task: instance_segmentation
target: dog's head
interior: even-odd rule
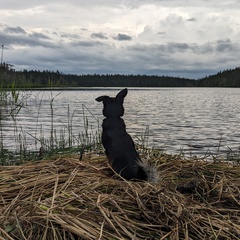
[[[117,97],[101,96],[97,98],[96,97],[96,101],[101,102],[103,102],[103,115],[106,117],[120,117],[124,115],[124,111],[123,104],[124,99],[128,92],[127,88],[126,88],[122,90],[115,96]]]

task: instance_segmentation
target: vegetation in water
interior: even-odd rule
[[[52,94],[51,100],[49,101],[50,117],[49,121],[50,123],[50,128],[49,133],[44,133],[42,127],[39,128],[38,117],[41,110],[41,100],[38,107],[38,115],[36,118],[36,127],[35,134],[24,132],[18,120],[18,116],[22,108],[27,108],[28,106],[27,97],[29,92],[22,91],[17,89],[13,83],[10,89],[1,89],[0,102],[0,165],[18,164],[25,160],[37,160],[47,156],[58,154],[79,152],[80,153],[97,149],[100,145],[100,129],[98,121],[86,106],[82,104],[82,115],[83,129],[79,129],[79,132],[74,132],[73,127],[76,110],[71,110],[69,106],[66,111],[68,119],[67,124],[63,123],[60,131],[54,128],[55,118],[54,100],[57,96]],[[3,133],[4,125],[8,121],[13,127],[14,135],[15,149],[9,149],[6,144],[7,138]],[[91,117],[95,120],[98,127],[98,130],[93,130],[91,125],[89,125],[89,117]],[[35,148],[28,149],[27,136],[30,137]]]

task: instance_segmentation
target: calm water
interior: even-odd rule
[[[124,103],[125,109],[125,113],[124,118],[128,131],[136,141],[147,130],[148,136],[148,146],[164,149],[166,152],[175,154],[185,150],[185,155],[189,154],[205,156],[208,153],[215,154],[220,151],[221,153],[228,152],[231,150],[238,151],[240,144],[240,89],[220,88],[168,88],[146,89],[130,89]],[[89,131],[94,132],[98,129],[98,120],[101,124],[102,118],[102,104],[95,101],[95,98],[101,95],[115,96],[119,89],[101,89],[93,90],[45,91],[38,91],[26,92],[26,106],[22,108],[16,119],[14,126],[10,113],[2,109],[2,113],[5,117],[1,120],[3,141],[5,148],[16,148],[16,133],[19,139],[23,139],[25,146],[29,149],[37,149],[39,146],[35,144],[35,139],[45,138],[49,137],[51,126],[51,110],[50,103],[53,98],[53,117],[54,127],[57,136],[63,135],[67,137],[68,133],[69,125],[72,125],[73,133],[75,136],[84,131],[84,121],[83,114],[88,120]]]

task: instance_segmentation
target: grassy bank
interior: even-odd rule
[[[106,157],[100,152],[96,153],[84,153],[80,162],[79,155],[63,156],[56,156],[51,159],[34,162],[28,162],[20,166],[0,166],[0,238],[5,239],[200,239],[240,239],[240,165],[199,161],[191,161],[153,151],[149,152],[143,151],[141,157],[151,159],[159,173],[159,179],[157,183],[123,181],[117,176],[113,175],[107,163]]]

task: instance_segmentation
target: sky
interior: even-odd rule
[[[3,52],[3,62],[13,64],[15,70],[40,70],[59,71],[66,74],[133,74],[162,75],[198,79],[228,69],[233,69],[240,66],[240,1],[222,0],[142,0],[70,0],[66,1],[58,0],[24,0],[20,1],[14,0],[0,0],[0,42]]]

